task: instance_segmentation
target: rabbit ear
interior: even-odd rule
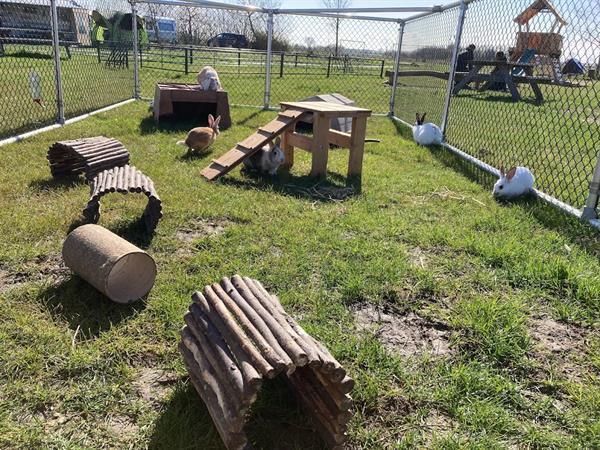
[[[420,120],[420,114],[418,113],[416,113],[416,122],[419,122]]]
[[[276,137],[275,144],[276,146],[280,146],[281,142],[281,138],[279,136],[277,139]]]
[[[423,115],[421,117],[421,121],[424,121],[425,119],[425,117],[427,113],[423,113]]]
[[[499,168],[500,176],[503,177],[505,176],[505,171],[503,165],[500,165]]]
[[[215,120],[213,115],[211,114],[209,114],[208,117],[208,121],[209,127],[212,127],[214,123]]]
[[[214,125],[215,127],[218,126],[221,120],[221,116],[218,116],[214,121]]]
[[[512,167],[506,175],[506,177],[509,181],[515,176],[517,169],[517,167]]]

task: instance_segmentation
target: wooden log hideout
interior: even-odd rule
[[[90,198],[87,205],[83,211],[83,215],[88,222],[97,223],[100,216],[100,198],[105,195],[112,192],[117,192],[125,194],[129,192],[136,193],[144,193],[148,198],[148,202],[143,214],[145,224],[148,231],[151,232],[155,229],[159,221],[162,217],[162,206],[161,201],[155,189],[153,181],[133,166],[125,165],[125,166],[112,168],[99,173],[90,184],[91,189]]]
[[[181,332],[182,339],[179,346],[189,373],[190,381],[204,401],[219,433],[228,449],[244,449],[249,445],[244,429],[245,414],[256,399],[264,378],[272,379],[279,375],[283,376],[301,405],[311,417],[315,426],[330,448],[341,448],[346,439],[346,427],[350,416],[351,398],[348,394],[353,388],[354,382],[339,363],[322,344],[306,333],[298,323],[285,312],[276,296],[270,295],[259,281],[236,275],[231,278],[223,278],[219,284],[215,283],[192,295],[193,302],[184,317],[185,325]]]
[[[98,173],[106,169],[118,166],[122,166],[129,163],[130,156],[129,152],[120,141],[102,136],[85,138],[67,141],[60,141],[53,144],[49,149],[47,155],[50,165],[51,173],[53,177],[69,176],[77,175],[83,172],[88,181],[92,180]]]

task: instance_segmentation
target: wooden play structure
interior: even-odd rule
[[[62,252],[63,260],[68,267],[113,301],[120,303],[129,303],[139,299],[150,291],[154,283],[157,271],[155,262],[151,256],[137,247],[106,229],[97,225],[89,224],[78,227],[68,235],[63,245]]]
[[[157,123],[163,117],[176,116],[183,117],[188,119],[192,118],[205,123],[209,114],[213,114],[214,117],[221,116],[220,128],[225,129],[231,127],[231,121],[230,110],[227,92],[222,90],[218,91],[202,91],[198,85],[176,84],[157,84],[155,89],[154,104],[154,118]]]
[[[528,64],[533,63],[541,71],[541,75],[550,77],[557,83],[561,83],[563,79],[560,60],[563,44],[563,37],[560,32],[567,23],[550,0],[536,0],[513,20],[519,25],[516,46],[510,51],[511,61]],[[551,27],[546,31],[533,31],[530,25],[532,20],[540,14],[552,14],[553,20]],[[514,75],[521,75],[521,72],[515,72]]]
[[[98,173],[108,168],[125,165],[129,163],[130,156],[129,152],[120,141],[102,136],[66,141],[60,141],[53,144],[49,149],[47,153],[47,158],[49,162],[52,177],[75,176],[83,172],[88,181],[92,180]]]
[[[192,295],[193,302],[184,316],[185,324],[181,332],[180,349],[192,383],[203,400],[226,447],[231,450],[250,448],[244,428],[247,411],[256,400],[264,380],[282,376],[330,449],[341,449],[346,439],[346,428],[351,415],[350,409],[352,401],[349,395],[355,384],[340,364],[322,344],[311,336],[284,310],[276,296],[270,294],[259,281],[236,275],[208,286]]]
[[[285,168],[292,168],[294,161],[294,148],[299,148],[312,153],[312,163],[311,176],[318,177],[326,176],[330,143],[350,150],[348,169],[348,177],[360,177],[362,173],[362,167],[367,119],[371,114],[371,110],[346,105],[323,102],[283,102],[278,117],[241,142],[220,158],[213,160],[211,164],[200,173],[209,180],[213,180],[227,173],[248,157],[257,152],[264,146],[275,140],[280,135],[282,139],[281,146],[285,154]],[[345,133],[330,129],[331,120],[346,117],[352,118],[352,126],[351,133]],[[313,137],[295,132],[295,127],[299,121],[313,123]]]
[[[83,213],[86,220],[91,223],[97,223],[100,217],[100,199],[105,195],[112,192],[116,192],[124,194],[130,193],[144,193],[148,198],[148,202],[143,214],[145,225],[149,232],[153,232],[162,216],[162,206],[161,201],[155,189],[153,181],[133,166],[125,165],[126,166],[112,168],[99,173],[93,180],[90,185],[90,199]]]

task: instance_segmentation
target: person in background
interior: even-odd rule
[[[469,72],[472,68],[472,62],[474,59],[474,51],[477,47],[473,44],[470,44],[465,51],[459,54],[457,58],[456,70],[459,72]]]
[[[489,88],[490,90],[499,91],[506,91],[507,89],[506,83],[503,81],[495,81]],[[495,56],[495,60],[501,62],[508,62],[508,59],[503,51],[498,51]],[[497,73],[500,69],[497,67],[492,70],[491,74]]]

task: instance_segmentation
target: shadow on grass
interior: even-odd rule
[[[276,176],[263,175],[259,173],[242,169],[243,179],[230,178],[226,177],[219,180],[224,184],[244,189],[272,190],[277,193],[301,199],[324,202],[343,201],[360,194],[361,190],[361,179],[357,177],[347,178],[339,174],[327,171],[327,179],[318,180],[308,175],[296,176],[284,171]]]
[[[154,236],[154,232],[149,232],[146,227],[143,215],[134,220],[119,222],[114,228],[107,228],[112,232],[133,244],[142,249],[147,249],[151,243]],[[69,233],[80,226],[87,224],[88,223],[83,216],[75,220],[70,226],[68,231]]]
[[[520,100],[516,101],[512,99],[510,92],[496,91],[496,94],[493,94],[488,91],[480,91],[470,90],[470,94],[459,94],[454,96],[458,98],[467,98],[472,100],[496,103],[515,104],[520,103],[524,103],[535,106],[547,105],[553,101],[545,99],[543,103],[538,103],[535,98],[525,97],[523,91],[519,91],[522,96]]]
[[[239,120],[234,124],[241,126],[245,125],[250,121],[265,111],[262,109],[256,109],[247,116]]]
[[[160,131],[183,132],[187,133],[191,129],[196,127],[205,125],[201,124],[194,120],[184,120],[172,118],[162,118],[159,123],[156,123],[153,116],[147,116],[140,121],[139,130],[142,136],[143,135],[153,134]]]
[[[30,182],[29,187],[39,191],[58,190],[68,190],[86,184],[84,177],[80,176],[74,176],[70,177],[52,178],[41,179],[37,179]]]
[[[282,379],[279,377],[264,384],[245,426],[249,441],[255,449],[303,449],[310,450],[327,448],[308,421],[306,415],[302,412]],[[191,384],[186,384],[177,389],[157,421],[151,437],[149,448],[155,450],[179,448],[204,450],[225,448],[208,412],[203,402]]]
[[[574,217],[565,213],[553,206],[531,195],[509,201],[499,201],[499,205],[522,208],[524,214],[530,214],[541,224],[546,228],[554,230],[576,245],[581,247],[592,256],[600,259],[600,239],[598,239],[598,231]],[[429,149],[432,155],[442,163],[481,185],[490,191],[490,195],[497,178],[441,147],[431,147]]]
[[[209,156],[210,156],[214,153],[213,152],[210,148],[206,150],[201,152],[184,150],[186,152],[176,158],[180,160],[181,161],[192,161],[204,159]],[[184,147],[181,148],[184,149]]]
[[[101,333],[110,329],[122,321],[136,314],[145,308],[145,302],[142,300],[126,305],[113,302],[106,297],[85,281],[74,274],[72,277],[59,284],[47,288],[39,294],[38,299],[41,303],[57,321],[67,321],[70,329],[74,331],[78,329],[78,340],[92,339],[98,337]]]

